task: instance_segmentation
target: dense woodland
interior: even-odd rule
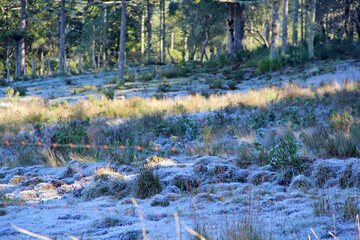
[[[16,79],[67,73],[76,74],[86,71],[94,71],[119,69],[120,84],[123,78],[124,67],[154,64],[171,64],[183,61],[207,61],[223,55],[230,57],[235,54],[260,52],[264,57],[271,60],[286,59],[282,60],[293,64],[300,63],[309,59],[322,59],[355,56],[359,53],[360,25],[360,2],[356,0],[274,0],[245,1],[225,0],[132,0],[113,1],[89,0],[60,0],[56,1],[38,0],[0,0],[0,75],[6,79]],[[237,61],[243,60],[238,57]]]

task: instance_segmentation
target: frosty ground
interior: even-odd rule
[[[303,159],[305,171],[293,177],[289,183],[285,183],[282,175],[277,167],[269,164],[260,164],[239,160],[243,155],[236,154],[232,151],[220,151],[216,154],[189,152],[184,141],[175,146],[170,138],[159,137],[155,140],[165,151],[165,157],[155,157],[156,152],[141,152],[138,158],[139,162],[124,164],[115,163],[108,158],[103,161],[87,162],[75,159],[60,167],[53,168],[43,165],[13,167],[3,166],[0,170],[0,188],[3,205],[0,224],[0,239],[31,239],[30,237],[15,230],[10,224],[55,239],[71,239],[65,234],[70,234],[80,239],[135,239],[142,238],[142,224],[138,209],[131,200],[136,179],[140,171],[139,165],[147,166],[156,173],[162,183],[162,191],[156,195],[146,199],[135,198],[144,217],[144,223],[148,239],[177,239],[177,220],[173,214],[178,213],[181,239],[191,239],[195,237],[189,233],[185,226],[200,232],[206,239],[230,239],[235,236],[240,237],[242,232],[251,231],[261,239],[309,239],[316,239],[315,233],[319,239],[334,239],[330,232],[340,239],[358,239],[359,231],[355,216],[359,211],[360,163],[358,158],[342,159],[329,158],[325,159],[316,158],[307,151]],[[227,92],[245,92],[271,85],[280,87],[286,83],[296,83],[302,86],[322,86],[335,81],[341,84],[345,82],[357,82],[360,78],[359,63],[351,61],[330,63],[333,67],[330,72],[320,71],[321,64],[308,66],[302,73],[291,68],[281,73],[276,72],[266,76],[251,76],[248,80],[238,84],[238,89],[233,91],[226,89],[210,89],[205,79],[213,77],[205,74],[198,75],[189,82],[189,78],[170,80],[172,90],[164,93],[167,97],[186,96],[190,90],[199,92],[207,90],[209,94]],[[112,76],[112,72],[69,77],[73,81],[71,85],[64,85],[64,78],[56,78],[17,83],[28,88],[28,94],[48,98],[50,102],[66,100],[70,102],[86,98],[90,95],[100,96],[99,90]],[[134,95],[149,97],[157,93],[157,82],[143,83],[127,83],[127,88],[116,91],[115,98],[128,98]],[[189,119],[198,122],[205,122],[217,113],[204,112],[188,114]],[[15,150],[3,145],[1,149],[2,165],[8,165],[5,160]],[[256,128],[255,139],[263,131],[277,130],[277,126]],[[210,142],[232,142],[233,135],[225,135]],[[231,119],[239,116],[242,112],[237,110],[224,115]],[[193,144],[201,146],[206,142],[205,138],[193,140]],[[111,194],[107,194],[113,185],[122,191]],[[2,107],[7,108],[9,103],[3,100]],[[177,147],[175,153],[168,150],[173,146]],[[114,129],[118,120],[111,119]],[[95,86],[84,90],[84,84]],[[125,184],[118,187],[119,178]],[[42,131],[51,131],[51,126]],[[236,143],[234,148],[244,144]],[[99,189],[104,189],[103,195]]]

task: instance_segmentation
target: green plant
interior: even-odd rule
[[[162,187],[159,176],[155,175],[152,170],[142,169],[141,169],[139,174],[136,180],[135,185],[134,193],[135,197],[137,197],[143,199],[148,198],[157,194],[161,192],[162,191]]]
[[[222,88],[222,80],[220,79],[210,79],[212,80],[208,80],[208,82],[210,89],[218,89]]]
[[[238,84],[234,81],[230,81],[228,82],[227,83],[227,84],[230,90],[234,90],[237,89],[236,85]]]
[[[113,88],[107,87],[109,88],[104,88],[102,91],[102,92],[108,99],[113,100],[115,95],[115,89]]]
[[[359,196],[352,196],[349,193],[345,199],[343,207],[343,215],[345,219],[351,220],[355,220],[356,216],[360,215],[360,211],[357,206],[358,202],[357,203],[358,197]]]
[[[70,78],[66,78],[65,81],[66,85],[72,85],[72,79]]]
[[[141,74],[139,77],[139,81],[146,82],[151,81],[154,77],[152,73],[148,72],[148,73]]]
[[[159,85],[158,84],[158,88],[157,92],[169,92],[171,89],[172,85],[168,83],[163,83]]]
[[[76,121],[71,121],[59,126],[52,131],[51,137],[51,141],[52,143],[63,144],[70,144],[68,143],[79,144],[86,142],[84,141],[88,139],[87,129],[88,125],[89,127],[89,122],[88,120],[82,121],[74,120]]]
[[[16,87],[14,87],[14,91],[17,93],[19,93],[19,96],[26,96],[27,94],[27,89],[26,87],[18,86]]]
[[[0,216],[4,216],[7,215],[7,211],[5,210],[0,210]]]
[[[5,87],[9,86],[9,82],[5,79],[0,79],[0,85],[1,87]]]
[[[297,154],[298,146],[296,142],[296,139],[294,135],[290,130],[286,130],[283,134],[278,134],[275,139],[275,143],[276,145],[272,147],[269,151],[268,156],[268,163],[276,167],[283,168],[291,167],[295,167],[299,169],[301,169],[302,165],[302,161],[298,158]]]

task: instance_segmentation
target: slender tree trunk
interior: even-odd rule
[[[269,0],[267,0],[266,3],[266,8],[267,12],[266,14],[265,31],[265,38],[267,43],[271,42],[270,41],[270,16],[269,12],[270,14],[270,8],[271,10]]]
[[[10,71],[9,60],[10,62],[9,55],[9,51],[7,47],[6,52],[6,65],[7,73],[6,78],[8,82],[10,79]]]
[[[20,29],[21,39],[19,45],[18,57],[19,61],[18,70],[18,74],[16,74],[20,77],[23,76],[26,70],[25,49],[25,44],[24,33],[26,29],[26,11],[25,13],[26,5],[26,0],[21,0],[20,20]]]
[[[32,69],[32,74],[33,76],[36,75],[35,65],[35,61],[34,58],[31,58],[31,63],[32,67],[31,65]]]
[[[206,25],[205,34],[206,35],[205,40],[202,46],[200,60],[201,63],[203,61],[203,57],[205,53],[205,50],[209,40],[209,34],[210,28],[211,16],[208,16],[208,20]]]
[[[298,18],[299,4],[299,0],[294,0],[293,3],[293,29],[292,42],[293,46],[295,46],[297,45],[298,37],[298,29],[297,31],[298,25]]]
[[[60,73],[64,73],[65,71],[65,0],[61,0],[60,2],[61,8],[61,18],[60,37],[60,54],[59,65],[59,69]]]
[[[279,48],[278,50],[279,40],[279,16],[280,0],[273,0],[273,10],[272,29],[271,44],[270,53],[270,57],[271,59],[275,59],[278,58],[279,54]]]
[[[145,56],[144,57],[145,53],[145,10],[142,10],[141,17],[142,17],[141,24],[141,58],[142,62],[144,62]]]
[[[83,72],[82,63],[82,55],[80,52],[79,57],[79,73],[82,73]]]
[[[40,75],[43,76],[45,75],[45,60],[43,52],[41,52],[41,66]]]
[[[162,10],[163,0],[160,0],[159,3],[160,20],[160,24],[159,28],[160,26],[159,37],[159,62],[162,63],[163,49],[163,40],[162,42],[163,35],[162,37],[163,33],[163,17]]]
[[[301,42],[305,41],[304,40],[304,0],[301,0],[300,11],[300,18],[301,30],[300,28],[301,34]]]
[[[48,75],[51,76],[53,75],[53,73],[51,65],[51,60],[49,56],[48,61]]]
[[[121,22],[121,30],[120,41],[119,60],[119,79],[117,84],[119,85],[123,85],[124,83],[124,77],[125,57],[125,53],[126,33],[126,0],[122,0]]]
[[[100,69],[101,65],[101,57],[99,52],[97,55],[97,60],[98,58],[97,63],[97,68]]]
[[[314,37],[315,33],[314,28],[315,20],[316,4],[316,0],[312,0],[311,4],[311,8],[310,25],[309,41],[308,46],[308,55],[310,59],[313,59],[314,57]]]
[[[245,47],[245,41],[244,37],[245,29],[245,5],[240,3],[235,5],[235,26],[234,45],[234,50],[236,51],[243,50]]]
[[[234,5],[231,3],[229,3],[228,6],[228,15],[227,19],[228,29],[228,54],[230,54],[234,52],[234,45],[235,47],[234,40],[235,40],[234,35]]]
[[[174,48],[174,32],[171,32],[171,50],[175,49]]]
[[[95,49],[94,50],[95,46],[95,41],[93,42],[92,53],[92,62],[93,68],[96,72],[97,70],[97,66],[96,62]]]
[[[166,63],[166,50],[165,52],[166,46],[166,15],[165,17],[166,7],[165,0],[162,0],[162,16],[163,14],[162,21],[163,21],[162,26],[162,63]]]
[[[105,6],[104,10],[103,27],[104,25],[103,34],[103,38],[102,51],[102,55],[103,69],[105,70],[107,66],[106,59],[106,55],[107,39],[107,9]]]
[[[309,23],[310,23],[308,9],[309,11],[307,3],[305,7],[305,13],[304,11],[305,16],[305,20],[304,33],[304,40],[305,42],[308,41],[309,35],[308,37],[309,33],[309,28],[310,30]],[[312,0],[308,0],[310,1]]]
[[[185,59],[187,48],[187,33],[188,32],[184,31],[183,42],[183,49],[182,56],[182,60],[185,61]]]
[[[147,17],[146,21],[147,35],[147,59],[148,63],[150,63],[152,62],[151,55],[151,50],[152,46],[151,42],[152,34],[152,27],[151,20],[153,13],[153,5],[151,0],[147,0]]]
[[[287,41],[288,37],[287,28],[288,10],[288,0],[283,0],[284,5],[283,6],[283,18],[282,35],[282,53],[285,54],[287,45]]]

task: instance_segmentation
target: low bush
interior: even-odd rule
[[[275,146],[271,147],[268,153],[268,163],[276,167],[283,169],[290,167],[294,167],[301,170],[302,165],[302,161],[298,158],[297,154],[298,146],[296,142],[296,139],[294,135],[290,130],[287,130],[283,133],[277,134],[275,138]]]
[[[141,169],[139,174],[136,180],[134,188],[134,193],[135,197],[139,198],[144,199],[151,197],[161,192],[162,190],[162,186],[160,180],[158,176],[154,174],[152,170],[142,169]]]
[[[106,97],[108,99],[113,100],[115,95],[115,89],[113,88],[104,88],[102,91],[102,92]]]

